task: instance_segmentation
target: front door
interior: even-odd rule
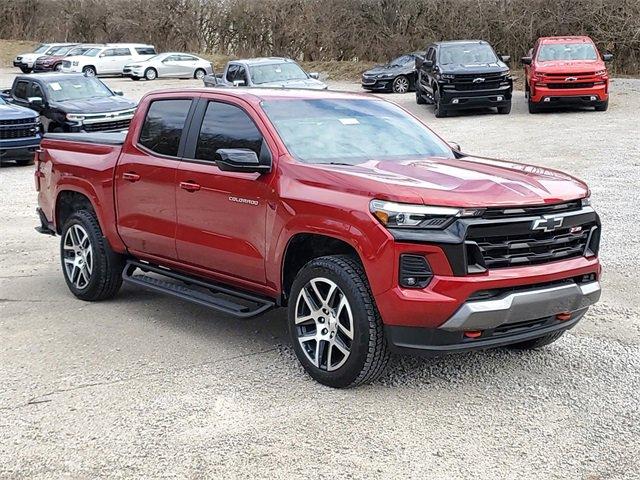
[[[173,260],[177,258],[175,243],[176,219],[176,192],[177,172],[184,143],[182,138],[186,131],[185,126],[192,103],[192,99],[169,99],[152,101],[148,109],[137,140],[126,144],[116,169],[115,184],[118,231],[130,251],[142,257],[149,255]]]
[[[261,132],[241,105],[202,99],[194,117],[189,137],[191,150],[187,149],[177,172],[178,189],[176,195],[178,222],[176,237],[178,257],[181,262],[202,268],[225,277],[261,284],[265,284],[265,219],[270,190],[270,174],[223,172],[215,165],[216,151],[221,148],[243,148],[253,150],[264,162],[271,155]]]

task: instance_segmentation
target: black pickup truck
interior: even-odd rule
[[[416,57],[417,80],[416,85],[416,100],[418,104],[434,104],[436,118],[445,117],[451,112],[457,110],[496,107],[500,114],[510,114],[513,83],[509,68],[506,63],[510,60],[509,56],[498,56],[490,45],[484,41],[459,40],[439,42],[428,45],[425,55]]]
[[[2,96],[10,103],[31,109],[39,114],[44,132],[77,132],[120,131],[128,129],[137,105],[135,101],[123,98],[121,91],[112,90],[96,77],[87,77],[82,74],[72,74],[50,73],[51,74],[20,75],[15,78],[12,88],[2,92]]]

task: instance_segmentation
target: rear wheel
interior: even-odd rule
[[[113,252],[104,237],[94,213],[87,210],[81,210],[72,214],[63,226],[60,251],[63,274],[68,287],[75,296],[85,301],[96,301],[111,298],[118,292],[122,283],[122,273],[124,266],[124,260],[122,256]]]
[[[402,74],[394,79],[392,86],[392,93],[398,93],[403,94],[409,91],[409,81],[407,77]]]
[[[206,74],[206,72],[202,69],[197,69],[194,74],[194,78],[200,80],[202,80]]]
[[[441,118],[446,117],[448,113],[445,107],[442,105],[439,90],[436,89],[434,92],[435,114],[436,118]]]
[[[158,75],[156,70],[153,68],[149,68],[145,71],[144,75],[146,80],[154,80],[156,79]]]
[[[369,288],[365,273],[357,260],[348,255],[322,257],[312,260],[301,269],[293,283],[288,311],[289,332],[297,357],[310,376],[320,383],[336,388],[347,388],[370,382],[379,377],[388,362],[389,352],[384,335],[382,322]]]
[[[541,348],[554,342],[560,338],[564,333],[564,329],[563,331],[555,332],[549,334],[541,337],[514,344],[508,345],[508,348],[520,350],[528,350]]]

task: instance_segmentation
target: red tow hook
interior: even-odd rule
[[[465,331],[464,334],[465,337],[473,339],[478,338],[482,335],[482,332],[480,331]]]
[[[556,315],[556,319],[560,321],[566,321],[570,320],[572,315],[571,312],[563,312]]]

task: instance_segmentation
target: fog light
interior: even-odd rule
[[[497,96],[497,101],[501,101],[503,100],[503,96]]]
[[[595,96],[591,96],[590,99],[592,101],[596,101],[597,99],[597,97]]]
[[[459,102],[459,100],[457,99],[453,99],[451,103],[454,104],[458,104]]]
[[[475,339],[475,338],[479,338],[482,334],[482,332],[480,331],[465,331],[464,334],[465,337]]]
[[[545,102],[549,102],[552,100],[548,97],[546,97],[542,100]]]

